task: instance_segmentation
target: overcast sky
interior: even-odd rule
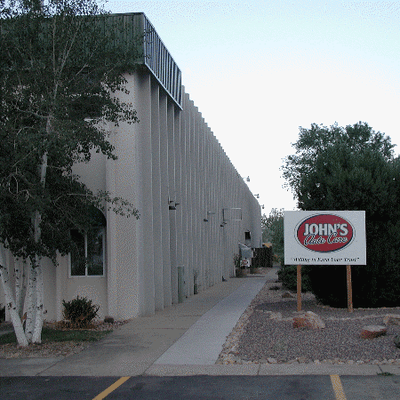
[[[209,1],[195,0],[183,1],[166,0],[162,1],[109,1],[105,8],[115,13],[144,12],[147,16],[182,71],[183,84],[241,176],[250,178],[249,187],[253,194],[260,194],[259,200],[267,216],[272,208],[295,209],[296,203],[291,193],[285,189],[280,169],[286,156],[295,153],[291,144],[298,140],[299,126],[306,128],[313,123],[322,123],[329,126],[337,121],[342,126],[362,121],[391,137],[393,144],[400,145],[400,1],[329,1],[319,0]],[[400,146],[395,148],[396,153],[400,153]]]

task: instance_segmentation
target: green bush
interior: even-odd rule
[[[98,315],[99,306],[92,303],[92,300],[88,300],[87,298],[77,296],[77,298],[67,302],[68,301],[63,300],[63,306],[64,308],[63,313],[64,319],[70,321],[71,327],[76,328],[87,328]]]
[[[312,291],[316,298],[320,303],[334,307],[343,308],[347,307],[347,291],[346,268],[345,266],[312,266],[308,268],[308,277]]]
[[[382,264],[378,267],[372,264],[365,266],[352,266],[352,290],[353,304],[355,308],[393,307],[400,306],[400,268],[396,266],[390,266]],[[334,307],[347,308],[347,290],[346,267],[344,266],[315,266],[309,267],[308,276],[311,286],[311,290],[322,304]]]
[[[278,277],[280,282],[282,282],[282,287],[288,290],[293,291],[297,291],[297,267],[293,265],[283,265],[278,272]],[[308,274],[308,267],[302,267],[302,292],[306,292],[311,290],[310,280]]]

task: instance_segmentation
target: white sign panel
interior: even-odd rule
[[[284,237],[285,265],[366,265],[366,245],[365,222],[365,211],[286,211],[284,214]]]

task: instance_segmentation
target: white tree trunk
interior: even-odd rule
[[[6,306],[9,312],[16,336],[17,340],[19,346],[28,346],[28,341],[24,332],[23,327],[20,316],[17,309],[15,300],[13,294],[9,277],[8,270],[5,264],[5,250],[3,245],[0,245],[0,273],[3,289],[5,294],[6,302]]]
[[[30,288],[32,289],[30,297],[28,296],[30,311],[31,311],[29,327],[29,331],[27,331],[28,338],[33,343],[41,343],[41,336],[43,324],[43,307],[44,291],[43,276],[40,257],[36,256],[31,262],[30,277],[32,276]],[[34,239],[35,243],[39,243],[41,239],[41,225],[42,215],[37,209],[32,217],[32,222],[34,230]],[[43,187],[45,187],[46,181],[48,162],[48,155],[46,151],[42,157],[42,161],[39,170],[40,180]],[[48,134],[52,133],[52,117],[49,116],[47,122],[46,130]]]
[[[30,270],[28,284],[28,288],[26,301],[27,305],[27,314],[25,330],[26,335],[29,342],[33,342],[32,341],[36,317],[36,307],[35,309],[36,301],[36,270],[32,266],[32,262],[30,265]]]
[[[26,260],[16,260],[14,269],[15,277],[15,293],[16,307],[19,315],[22,319],[23,316],[24,305],[26,294]]]
[[[43,324],[43,293],[44,289],[43,280],[43,276],[41,264],[41,260],[37,259],[35,268],[36,278],[35,283],[36,281],[36,291],[35,289],[36,297],[36,301],[34,305],[35,314],[33,335],[32,338],[32,343],[37,343],[35,344],[41,343],[41,336]]]

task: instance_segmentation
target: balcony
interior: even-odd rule
[[[134,45],[136,40],[143,40],[142,62],[156,79],[177,105],[182,110],[182,84],[181,71],[170,54],[154,28],[144,13],[127,13],[125,14],[113,14],[107,15],[104,23],[106,29],[117,29],[120,40],[124,40],[128,45]]]

